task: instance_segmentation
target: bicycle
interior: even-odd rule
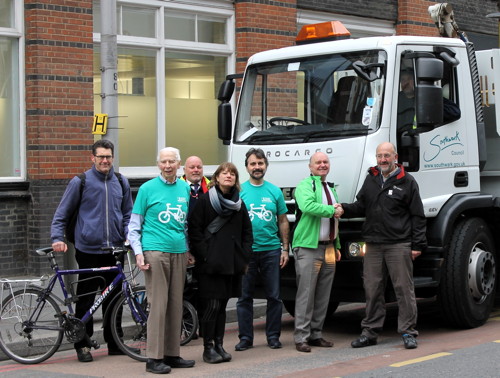
[[[87,339],[95,350],[101,346],[95,341],[90,339],[85,331],[85,325],[115,287],[121,284],[121,294],[115,297],[109,307],[112,335],[118,347],[127,355],[139,361],[146,362],[148,304],[145,288],[136,283],[134,273],[129,279],[124,272],[120,259],[129,250],[124,247],[112,247],[103,249],[111,252],[117,260],[116,266],[96,268],[60,270],[56,261],[52,247],[36,249],[36,254],[41,256],[46,255],[55,274],[50,279],[43,276],[38,280],[0,280],[2,284],[2,299],[0,311],[0,347],[7,356],[22,364],[37,364],[49,358],[60,348],[64,335],[70,344]],[[75,318],[72,303],[79,299],[75,294],[69,295],[62,276],[81,273],[94,273],[116,271],[117,275],[110,285],[102,292],[91,307],[81,319]],[[59,282],[64,298],[59,298],[52,292],[57,282]],[[45,280],[49,280],[45,289],[32,283]],[[59,303],[67,308],[67,311],[61,311]],[[3,300],[4,289],[9,293]],[[108,319],[105,313],[104,320]]]

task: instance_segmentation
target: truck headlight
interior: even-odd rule
[[[350,257],[363,257],[365,253],[365,243],[363,242],[350,242],[348,245],[348,253]]]

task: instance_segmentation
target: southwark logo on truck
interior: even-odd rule
[[[453,135],[438,134],[434,136],[426,143],[426,147],[423,152],[424,168],[447,168],[465,166],[465,145],[463,142],[459,131],[456,131]]]

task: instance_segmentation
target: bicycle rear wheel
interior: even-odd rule
[[[183,315],[181,327],[180,344],[185,345],[190,342],[193,338],[198,328],[198,318],[196,310],[192,304],[189,301],[185,300],[183,302]]]
[[[7,356],[20,363],[27,364],[36,364],[46,360],[56,352],[61,344],[64,333],[62,325],[61,311],[54,298],[48,297],[41,303],[37,300],[42,296],[43,290],[36,288],[29,288],[19,290],[6,297],[1,305],[0,318],[0,347]]]
[[[146,291],[143,285],[132,289],[132,293],[130,298],[131,304],[123,293],[113,307],[111,314],[111,329],[113,337],[118,347],[127,355],[136,360],[144,362],[147,361],[146,353],[147,343],[147,316],[149,313],[149,307],[147,301]],[[143,319],[138,309],[142,309],[142,313],[146,315]],[[135,315],[131,308],[134,308]]]

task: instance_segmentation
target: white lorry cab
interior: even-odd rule
[[[234,121],[230,102],[238,75],[229,75],[219,90],[219,138],[229,145],[229,159],[244,173],[245,152],[254,147],[263,148],[270,163],[265,178],[282,189],[290,211],[289,220],[294,221],[294,187],[309,174],[308,160],[315,151],[322,151],[330,157],[331,166],[328,181],[334,181],[341,202],[353,202],[364,181],[368,168],[376,164],[375,151],[378,144],[390,140],[397,148],[399,161],[418,181],[426,215],[428,247],[415,262],[413,273],[417,298],[436,298],[446,320],[457,327],[477,327],[487,321],[494,302],[500,241],[500,135],[499,110],[495,105],[495,75],[500,75],[500,54],[499,50],[475,52],[473,46],[455,24],[451,6],[445,3],[428,9],[444,37],[395,36],[349,39],[347,31],[338,21],[306,26],[298,35],[298,45],[254,54],[248,61],[240,90]],[[340,234],[342,259],[338,264],[332,292],[330,311],[334,311],[339,302],[363,302],[364,298],[362,277],[363,237],[361,233],[362,219],[340,219]],[[291,261],[281,274],[281,294],[286,308],[293,314],[296,286],[292,253]],[[389,282],[387,289],[387,301],[395,299]]]

